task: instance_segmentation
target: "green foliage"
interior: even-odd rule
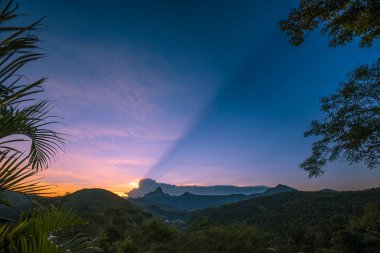
[[[313,143],[312,155],[299,166],[313,176],[317,176],[323,173],[322,167],[329,161],[335,160],[341,157],[351,162],[363,162],[371,169],[379,165],[380,151],[380,109],[379,105],[380,97],[380,58],[376,63],[370,66],[366,65],[360,66],[349,74],[349,80],[342,84],[335,94],[321,98],[322,105],[321,109],[324,113],[324,118],[319,121],[313,121],[311,129],[305,132],[305,137],[312,136],[317,136],[322,138]]]
[[[151,253],[190,253],[197,252],[201,253],[218,252],[226,253],[251,252],[271,252],[292,253],[296,252],[319,253],[369,253],[378,252],[380,242],[377,236],[379,232],[380,208],[378,201],[380,197],[380,188],[362,191],[348,192],[293,192],[261,197],[206,210],[194,212],[194,219],[180,228],[171,225],[131,205],[125,200],[113,194],[97,189],[87,189],[67,196],[61,199],[63,205],[65,201],[74,207],[79,216],[88,218],[89,224],[75,228],[75,233],[88,232],[100,238],[96,243],[106,252]],[[105,197],[96,203],[100,208],[91,207],[87,209],[81,206],[87,206],[86,199],[99,199],[100,195]]]
[[[83,235],[70,236],[66,233],[76,225],[85,223],[79,217],[73,214],[70,210],[50,208],[51,209],[44,209],[36,210],[29,214],[25,214],[15,226],[5,225],[0,229],[0,253],[33,252],[45,252],[49,253],[58,252],[100,252],[99,248],[90,246],[93,244],[91,240]]]
[[[377,201],[380,197],[380,188],[370,190],[353,192],[294,192],[257,198],[206,210],[197,214],[190,223],[190,227],[194,230],[205,230],[211,227],[221,225],[239,224],[243,226],[253,226],[273,236],[269,243],[270,247],[282,252],[378,252],[372,249],[380,248],[380,241],[376,235],[380,232],[379,221],[380,206]]]
[[[63,149],[64,141],[62,135],[48,128],[56,122],[54,117],[49,115],[51,107],[47,101],[38,101],[32,96],[43,91],[41,85],[45,81],[45,77],[31,83],[18,72],[24,65],[45,56],[39,50],[37,45],[39,38],[29,33],[37,29],[41,20],[26,26],[7,26],[9,22],[13,23],[19,16],[16,12],[18,7],[12,0],[0,1],[0,32],[4,36],[0,42],[0,204],[8,206],[12,204],[6,197],[8,190],[28,195],[33,195],[47,193],[48,186],[39,184],[38,180],[34,176],[41,170],[47,168],[58,152]],[[5,224],[0,228],[0,253],[31,253],[42,252],[46,253],[65,252],[99,252],[101,249],[91,246],[93,242],[83,235],[71,235],[70,230],[73,226],[84,223],[69,210],[51,208],[38,210],[25,215],[17,222]],[[14,144],[27,141],[30,145],[29,152],[26,156]]]
[[[15,153],[10,155],[7,151],[0,154],[0,205],[5,205],[9,207],[13,204],[7,199],[6,194],[7,191],[11,191],[20,192],[24,194],[32,195],[41,194],[47,194],[48,192],[49,186],[40,184],[31,178],[39,172],[32,168],[31,168],[26,161],[29,158],[22,158],[20,154]]]
[[[365,47],[370,47],[376,39],[380,38],[380,2],[377,0],[318,0],[314,1],[304,0],[300,0],[297,8],[292,9],[287,19],[280,22],[281,29],[286,32],[287,36],[290,37],[290,43],[297,46],[304,42],[306,36],[312,31],[322,26],[321,30],[322,34],[327,35],[329,40],[329,46],[334,47],[352,42],[356,37],[360,37],[360,46]]]
[[[372,169],[379,164],[380,152],[380,110],[379,106],[380,98],[380,58],[373,66],[363,65],[350,73],[348,82],[342,84],[335,94],[322,98],[322,109],[325,117],[320,121],[313,121],[311,129],[305,132],[305,137],[318,135],[321,139],[313,143],[311,156],[300,164],[301,168],[308,172],[310,177],[320,176],[323,172],[322,167],[326,165],[327,161],[332,161],[342,157],[351,162],[364,162],[368,168]],[[380,2],[376,0],[320,0],[314,1],[300,0],[298,7],[291,10],[288,19],[280,22],[280,27],[290,38],[290,43],[297,46],[303,43],[306,36],[312,31],[322,26],[321,32],[328,36],[330,46],[334,47],[339,45],[343,46],[351,42],[356,38],[360,38],[360,47],[371,47],[376,40],[380,38]]]
[[[132,239],[128,237],[124,239],[114,242],[110,248],[111,253],[112,252],[119,253],[133,253],[138,252],[138,250],[135,245]]]
[[[181,251],[179,252],[184,252],[192,253],[190,252],[207,253],[246,253],[253,252],[251,253],[270,252],[269,236],[256,228],[252,226],[240,225],[219,226],[212,226],[206,229],[191,232],[186,235],[186,239],[182,240]]]
[[[41,20],[38,20],[30,25],[24,26],[5,26],[20,16],[16,13],[18,5],[13,4],[13,0],[0,2],[0,21],[1,19],[0,32],[7,36],[0,41],[0,147],[0,153],[21,152],[12,144],[20,142],[30,142],[30,151],[27,157],[31,166],[37,170],[46,168],[58,152],[63,147],[64,141],[60,134],[50,129],[46,128],[55,122],[53,116],[48,115],[51,109],[47,101],[37,101],[31,96],[44,91],[41,86],[45,80],[45,77],[30,83],[24,80],[23,76],[18,73],[21,68],[26,64],[41,58],[45,55],[39,52],[37,44],[39,41],[38,37],[29,33],[38,28]]]
[[[365,249],[369,252],[375,252],[379,249],[380,245],[380,202],[371,202],[366,205],[363,211],[362,215],[358,216],[359,217],[354,217],[350,220],[349,229],[353,234],[357,237],[361,244],[360,246]]]
[[[168,225],[156,218],[148,218],[143,222],[135,225],[128,220],[126,214],[119,216],[124,210],[118,208],[111,211],[120,214],[117,216],[111,215],[107,216],[109,223],[104,226],[99,244],[106,252],[117,252],[140,253],[150,252],[153,253],[190,253],[197,252],[201,253],[220,252],[232,253],[247,252],[268,252],[269,242],[269,235],[251,226],[237,225],[225,226],[208,226],[201,229],[182,231],[177,228]]]
[[[40,20],[26,26],[7,26],[8,22],[12,21],[19,16],[16,12],[18,6],[13,4],[13,1],[0,1],[0,32],[6,37],[0,41],[0,156],[0,203],[9,206],[11,203],[5,199],[5,192],[10,190],[26,194],[32,194],[41,193],[48,188],[40,185],[34,180],[27,180],[34,176],[40,169],[46,167],[52,158],[63,144],[63,140],[57,132],[44,128],[53,123],[47,115],[50,110],[47,101],[42,101],[36,102],[32,95],[43,91],[40,85],[46,80],[43,78],[31,83],[25,82],[23,78],[18,72],[25,64],[43,57],[42,53],[37,52],[39,39],[29,33],[39,27]],[[29,141],[23,137],[29,138],[30,142],[30,152],[28,156],[23,156],[22,152],[12,144]]]

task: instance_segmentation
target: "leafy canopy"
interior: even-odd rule
[[[364,162],[368,168],[374,168],[379,164],[380,152],[380,61],[379,58],[376,63],[370,66],[366,65],[361,66],[350,73],[348,81],[340,85],[341,87],[332,95],[321,98],[322,105],[321,108],[325,116],[322,120],[317,120],[312,122],[311,129],[305,132],[305,137],[312,136],[321,136],[321,139],[313,143],[312,151],[312,155],[300,165],[304,170],[308,171],[310,176],[317,176],[324,172],[320,169],[328,162],[342,157],[351,162]]]
[[[368,168],[373,169],[379,164],[380,150],[380,58],[372,65],[362,65],[349,73],[347,81],[342,83],[336,93],[321,99],[321,109],[324,114],[323,119],[313,121],[310,129],[305,132],[305,137],[315,136],[320,138],[312,144],[312,155],[301,163],[300,167],[309,173],[309,177],[320,176],[323,172],[322,168],[327,162],[342,158],[351,162],[363,162]],[[298,7],[292,9],[287,19],[280,22],[281,30],[285,32],[290,39],[290,43],[296,46],[302,44],[309,33],[320,27],[323,35],[327,35],[330,47],[343,46],[351,42],[357,37],[360,41],[360,47],[371,47],[376,40],[380,38],[380,1],[376,0],[300,0]]]
[[[301,0],[297,8],[292,9],[287,20],[280,21],[280,26],[290,39],[290,43],[296,46],[302,44],[309,33],[321,26],[321,33],[328,36],[330,46],[334,47],[352,42],[357,36],[360,40],[360,47],[370,47],[376,39],[380,39],[380,1],[376,0]]]

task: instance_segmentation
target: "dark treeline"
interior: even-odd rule
[[[227,205],[194,213],[192,218],[181,228],[166,223],[153,215],[138,208],[114,194],[96,190],[84,190],[56,200],[55,204],[73,208],[83,219],[90,222],[86,225],[77,226],[75,232],[85,232],[99,239],[94,243],[106,252],[158,252],[206,252],[229,252],[233,253],[246,252],[329,252],[340,253],[379,252],[380,246],[380,188],[371,190],[348,192],[298,192],[284,193],[272,196],[267,196]]]

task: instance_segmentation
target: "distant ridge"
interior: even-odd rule
[[[269,196],[275,195],[288,192],[296,192],[297,190],[288,186],[279,184],[275,187],[269,188],[265,191],[261,193],[256,193],[248,195],[240,194],[216,195],[199,195],[186,192],[179,196],[171,195],[164,193],[161,187],[159,187],[153,191],[146,194],[142,197],[136,198],[128,198],[132,203],[145,209],[165,219],[169,220],[184,219],[188,211],[220,206],[227,204],[246,200],[254,198]]]
[[[320,192],[330,193],[333,192],[337,192],[335,190],[331,189],[324,189],[320,190]]]
[[[292,192],[297,191],[297,189],[284,185],[280,184],[275,187],[271,188],[268,188],[265,192],[255,195],[264,196],[268,196],[277,194],[287,192]]]
[[[142,197],[146,194],[156,190],[159,186],[163,192],[172,195],[178,196],[183,194],[186,192],[193,194],[200,195],[221,195],[240,194],[249,195],[266,191],[270,187],[264,186],[250,186],[242,187],[230,185],[201,186],[193,185],[195,186],[179,186],[163,183],[158,182],[152,179],[142,179],[139,183],[139,187],[128,192],[127,193],[130,198],[135,198]]]

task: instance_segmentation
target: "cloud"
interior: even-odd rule
[[[122,81],[118,80],[111,80],[105,85],[95,80],[74,80],[76,79],[64,82],[56,80],[50,80],[47,91],[48,96],[58,104],[59,104],[59,108],[62,108],[64,114],[73,115],[79,115],[85,111],[91,109],[98,109],[100,113],[103,112],[107,112],[112,115],[125,118],[128,117],[132,119],[141,120],[145,119],[153,114],[158,113],[158,109],[150,98],[150,91],[136,84],[131,83],[126,80]]]
[[[68,141],[66,149],[67,153],[60,154],[59,160],[43,173],[46,181],[57,185],[61,192],[65,189],[79,189],[85,187],[100,187],[119,192],[126,192],[131,187],[130,182],[140,179],[187,131],[202,111],[219,84],[220,77],[216,70],[211,70],[195,56],[185,58],[178,56],[167,57],[138,46],[125,45],[97,46],[80,41],[62,41],[53,37],[50,51],[55,52],[45,61],[46,72],[51,77],[46,84],[46,92],[42,95],[57,105],[52,114],[63,117],[64,126],[54,126],[61,132],[65,134]],[[171,57],[180,57],[180,61]],[[207,89],[202,88],[207,82]],[[173,69],[173,62],[177,63]]]
[[[131,127],[127,129],[116,126],[99,126],[83,124],[78,124],[74,126],[66,128],[65,133],[69,136],[71,140],[92,139],[96,139],[102,137],[113,137],[117,138],[138,139],[150,141],[176,141],[179,137],[173,134],[166,133],[159,133],[155,134],[153,128],[150,132],[148,129],[145,132],[140,129],[138,129]]]
[[[153,161],[148,159],[126,158],[118,158],[114,159],[110,158],[98,158],[91,156],[87,156],[83,154],[70,153],[64,155],[59,161],[48,169],[39,174],[44,177],[44,181],[56,186],[55,191],[61,192],[77,190],[83,188],[104,188],[113,191],[117,188],[117,192],[125,192],[131,189],[132,187],[130,183],[139,179],[142,178],[142,174]],[[137,170],[127,169],[125,168],[137,168]]]

